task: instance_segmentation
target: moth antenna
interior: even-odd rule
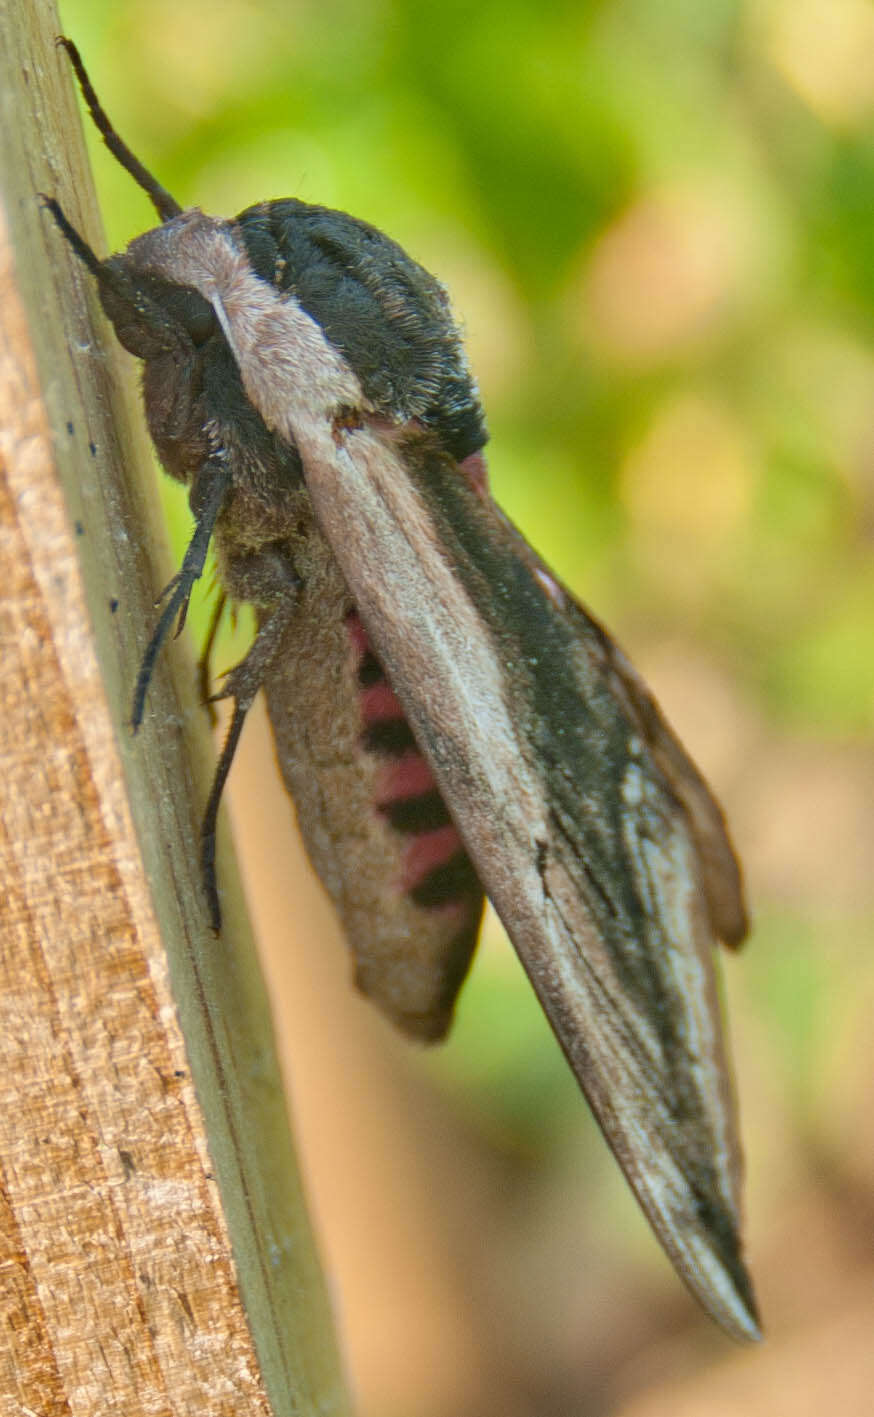
[[[200,476],[210,478],[207,493],[198,509],[195,530],[184,557],[180,571],[170,584],[174,589],[159,619],[143,657],[136,683],[132,712],[132,728],[135,733],[142,723],[145,701],[159,651],[178,613],[182,628],[193,587],[203,571],[209,544],[217,519],[224,503],[232,481],[231,470],[223,461],[217,465],[214,459],[203,470]]]
[[[59,36],[56,43],[65,49],[72,65],[83,97],[94,123],[112,154],[148,195],[163,222],[181,214],[183,209],[137,158],[118,135],[98,100],[75,43],[67,37]]]
[[[99,282],[105,279],[104,265],[66,216],[57,200],[42,193],[37,193],[39,200],[45,209],[49,211],[62,234],[77,256]]]

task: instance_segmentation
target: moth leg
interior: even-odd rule
[[[213,700],[211,692],[213,678],[212,669],[212,655],[228,599],[226,592],[222,589],[219,594],[211,616],[203,646],[197,665],[197,679],[200,700],[207,709],[212,727],[216,724],[217,718],[213,705]]]
[[[201,828],[201,872],[212,928],[218,934],[221,924],[221,913],[215,869],[216,831],[219,806],[247,713],[271,669],[297,607],[297,591],[301,582],[289,564],[284,569],[287,590],[261,622],[255,641],[245,658],[228,674],[221,691],[211,696],[211,702],[230,697],[234,705],[229,729],[216,769]]]
[[[179,617],[177,634],[183,627],[193,586],[202,573],[210,540],[217,520],[230,489],[233,474],[224,456],[220,453],[207,462],[198,475],[191,495],[196,517],[196,526],[179,572],[165,588],[160,598],[169,597],[144,654],[135,686],[132,714],[133,732],[137,731],[142,722],[145,700],[158,654],[174,620]]]

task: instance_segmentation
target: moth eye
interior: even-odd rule
[[[217,330],[217,322],[212,307],[205,304],[205,308],[196,312],[185,322],[187,331],[196,347],[205,343]]]
[[[218,327],[212,306],[195,290],[183,287],[172,288],[164,297],[164,303],[173,321],[184,330],[195,346],[201,346],[215,333]]]

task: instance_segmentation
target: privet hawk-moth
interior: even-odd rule
[[[143,393],[149,429],[165,470],[189,486],[196,529],[141,667],[132,717],[138,726],[159,645],[186,606],[212,540],[226,596],[253,604],[259,629],[250,651],[225,682],[234,713],[203,824],[203,876],[214,926],[220,922],[213,856],[217,806],[247,709],[265,691],[279,760],[311,859],[339,912],[355,959],[357,985],[402,1029],[423,1041],[443,1037],[477,937],[484,896],[492,900],[610,1145],[669,1256],[702,1305],[736,1338],[757,1336],[755,1302],[740,1248],[740,1154],[714,981],[713,943],[738,944],[747,931],[739,872],[720,809],[639,676],[610,637],[550,571],[493,502],[487,485],[484,417],[443,287],[387,236],[351,216],[293,199],[260,203],[228,221],[180,207],[114,134],[71,42],[64,41],[92,115],[112,151],[150,196],[162,221],[118,255],[98,260],[51,198],[42,199],[95,280],[121,344],[143,361]]]

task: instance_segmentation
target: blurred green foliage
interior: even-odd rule
[[[872,362],[866,345],[874,326],[874,226],[868,218],[874,166],[873,125],[824,121],[779,74],[780,48],[761,17],[778,7],[627,0],[623,3],[380,4],[124,3],[113,7],[77,0],[63,10],[119,127],[180,200],[229,213],[265,196],[290,194],[345,207],[382,225],[447,280],[467,328],[494,435],[494,476],[502,499],[572,581],[622,616],[644,601],[654,624],[674,623],[689,590],[640,563],[627,549],[637,510],[623,490],[621,468],[677,398],[693,392],[744,444],[738,505],[690,540],[698,629],[714,636],[737,672],[757,673],[742,649],[746,632],[758,639],[759,683],[774,711],[848,730],[869,727],[874,703],[874,638],[864,607],[870,587]],[[110,243],[117,246],[150,220],[145,203],[124,174],[105,158],[98,164]],[[678,314],[647,330],[645,309],[622,310],[624,279],[629,300],[651,301],[646,271],[672,280]],[[646,205],[656,202],[670,227],[673,204],[687,229],[648,230]],[[636,528],[655,542],[674,527]],[[695,480],[712,476],[704,447]],[[773,594],[774,617],[761,613]]]
[[[843,877],[841,903],[829,902],[829,875],[779,857],[782,814],[808,809],[818,850],[848,857],[841,830],[821,828],[815,803],[781,807],[781,784],[805,778],[809,765],[784,744],[852,751],[870,732],[874,707],[874,220],[874,42],[857,0],[550,0],[484,0],[476,6],[415,0],[184,0],[67,0],[62,14],[121,133],[180,201],[227,215],[265,197],[291,195],[348,209],[386,229],[447,282],[464,323],[491,425],[493,481],[499,500],[583,596],[649,664],[666,645],[689,669],[664,689],[685,733],[711,748],[747,857],[763,924],[754,946],[769,981],[761,1006],[787,1046],[787,1071],[800,1064],[823,1004],[821,956],[838,911],[870,911],[863,872]],[[504,957],[489,947],[459,1021],[470,1097],[500,1071],[511,1125],[522,1102],[535,1132],[547,1126],[538,1037],[545,1030],[516,975],[506,984]],[[154,220],[146,202],[91,135],[109,242],[116,248]],[[817,17],[845,24],[844,47],[804,39]],[[847,794],[858,763],[841,758]],[[177,546],[187,527],[177,506]],[[793,964],[768,970],[787,951]]]

